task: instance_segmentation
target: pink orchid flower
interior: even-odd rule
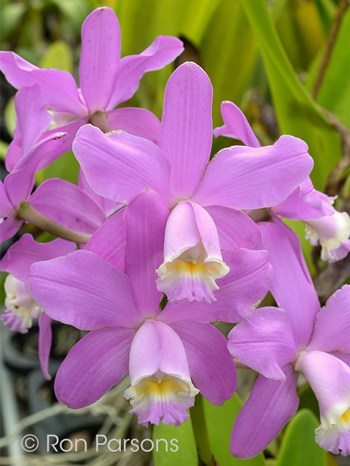
[[[0,52],[0,69],[12,85],[19,89],[25,86],[39,85],[45,102],[45,108],[50,110],[52,117],[51,130],[42,137],[50,136],[55,130],[67,133],[65,144],[56,151],[56,157],[70,150],[77,130],[89,121],[107,131],[114,129],[122,129],[139,136],[145,137],[157,142],[159,137],[159,120],[149,111],[139,108],[127,108],[114,109],[117,105],[130,99],[137,90],[141,78],[145,72],[160,69],[174,60],[183,50],[183,43],[175,37],[160,36],[145,50],[140,54],[120,58],[121,49],[120,30],[118,19],[113,10],[107,7],[95,9],[86,19],[82,27],[82,43],[80,65],[80,90],[76,84],[74,78],[68,72],[54,69],[41,69],[28,62],[13,52]],[[21,157],[21,133],[17,130],[6,156],[6,167],[10,172]],[[43,109],[33,105],[30,118],[34,126]],[[43,132],[49,127],[49,121],[47,126],[42,128]]]
[[[271,206],[283,201],[306,177],[311,170],[313,163],[304,141],[290,136],[282,136],[273,146],[259,148],[233,147],[221,150],[208,165],[212,141],[212,86],[206,73],[196,64],[188,62],[180,66],[170,77],[166,87],[159,147],[150,141],[119,131],[106,134],[94,126],[87,125],[80,129],[73,145],[73,150],[92,189],[101,196],[126,205],[145,188],[150,188],[162,197],[169,210],[169,215],[165,235],[163,262],[158,269],[158,289],[166,293],[170,301],[177,302],[185,298],[189,300],[204,300],[209,303],[216,301],[217,281],[229,273],[228,265],[223,261],[222,250],[243,248],[255,250],[264,248],[259,234],[250,218],[238,209],[250,209]]]
[[[350,216],[345,212],[338,212],[333,206],[335,198],[328,196],[314,188],[310,177],[307,177],[284,201],[271,207],[271,212],[277,215],[294,220],[301,220],[305,223],[306,237],[314,247],[318,244],[322,246],[321,257],[322,260],[332,262],[342,259],[350,252]],[[242,111],[234,104],[228,101],[224,101],[221,106],[221,112],[224,123],[222,127],[217,128],[213,131],[216,137],[222,135],[241,140],[246,146],[260,148],[260,144]]]
[[[273,223],[261,223],[261,227],[265,244],[269,253],[269,260],[275,270],[271,290],[279,308],[270,307],[257,309],[251,317],[234,328],[229,335],[228,347],[232,355],[261,374],[256,382],[248,399],[235,421],[231,438],[231,453],[241,458],[251,458],[266,448],[295,413],[298,407],[299,400],[296,393],[298,374],[303,373],[317,397],[320,409],[321,424],[315,431],[316,441],[322,448],[335,454],[350,455],[350,286],[346,285],[332,296],[321,310],[315,289],[301,253],[300,244],[295,234],[290,231],[279,219],[275,218]]]
[[[6,294],[5,305],[7,308],[1,318],[4,322],[11,330],[22,333],[26,333],[31,326],[33,318],[39,317],[39,359],[44,376],[49,380],[48,367],[52,339],[51,324],[51,320],[34,301],[25,288],[25,283],[28,278],[31,265],[38,261],[43,261],[66,255],[74,251],[77,246],[73,243],[60,239],[55,240],[47,243],[37,243],[30,234],[25,234],[12,246],[8,250],[0,262],[0,270],[5,271],[10,273],[5,280],[5,290]]]
[[[136,197],[124,211],[126,242],[125,273],[87,248],[57,259],[40,263],[33,264],[27,286],[27,290],[50,317],[84,330],[91,330],[72,349],[58,371],[55,383],[55,391],[58,399],[72,408],[79,408],[95,402],[124,376],[129,371],[131,385],[125,393],[141,423],[145,425],[149,422],[179,425],[188,418],[187,410],[192,406],[198,390],[214,404],[221,404],[234,393],[236,382],[235,367],[227,349],[226,340],[222,334],[208,323],[196,320],[196,311],[191,312],[191,303],[187,303],[187,309],[178,314],[176,305],[160,312],[159,305],[163,294],[156,289],[156,265],[161,262],[165,227],[169,211],[163,200],[153,191],[148,190]],[[111,249],[109,243],[100,243],[100,249]],[[95,244],[99,242],[97,230]],[[107,223],[100,228],[106,228]]]

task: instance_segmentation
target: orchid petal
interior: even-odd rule
[[[130,412],[137,414],[140,423],[146,426],[149,421],[158,425],[160,421],[168,425],[174,423],[176,427],[188,419],[188,410],[194,403],[194,396],[199,392],[194,387],[191,381],[186,353],[181,339],[172,328],[160,322],[152,321],[146,321],[137,332],[131,346],[129,367],[131,386],[125,392],[126,398],[130,399],[133,408]]]
[[[165,90],[163,114],[161,128],[161,137],[160,146],[166,155],[171,164],[170,184],[173,195],[178,199],[188,199],[194,194],[209,160],[212,142],[212,118],[211,114],[213,89],[208,76],[199,66],[191,62],[186,62],[175,70],[169,79]]]
[[[302,372],[307,379],[318,400],[320,409],[321,423],[329,426],[338,422],[339,418],[350,406],[350,368],[342,361],[327,353],[319,351],[312,351],[301,354],[295,365],[296,370]]]
[[[220,405],[226,400],[232,397],[236,387],[236,372],[234,363],[232,358],[227,350],[227,340],[216,328],[210,325],[196,322],[183,322],[173,322],[171,326],[181,338],[186,351],[191,377],[197,387],[205,398],[212,403],[216,405]]]
[[[51,118],[47,110],[48,105],[46,100],[42,95],[41,90],[39,85],[35,85],[31,87],[22,87],[17,93],[15,97],[15,104],[17,120],[16,121],[16,127],[14,133],[14,139],[19,147],[21,145],[23,154],[27,153],[37,141],[41,134],[45,132],[51,123]]]
[[[233,103],[229,101],[224,101],[221,105],[221,114],[224,122],[224,126],[215,129],[214,132],[215,138],[221,135],[240,140],[247,146],[252,147],[260,147],[260,144],[251,127],[243,112]]]
[[[82,42],[80,64],[80,83],[82,93],[90,114],[97,110],[105,111],[115,88],[120,58],[120,29],[118,19],[113,10],[107,7],[102,7],[94,10],[84,21],[81,34]]]
[[[10,216],[0,223],[0,243],[1,243],[6,240],[13,237],[17,232],[21,226],[23,222],[22,220],[16,220],[16,214],[14,211]]]
[[[73,145],[73,150],[79,162],[92,189],[100,195],[122,203],[127,204],[140,192],[145,188],[149,188],[160,194],[167,203],[173,201],[169,189],[169,176],[170,166],[161,150],[153,143],[145,139],[130,135],[122,131],[113,132],[106,135],[97,128],[87,124],[79,130]],[[105,170],[100,170],[102,165]]]
[[[210,304],[206,304],[200,301],[183,301],[179,304],[175,303],[168,303],[157,319],[169,324],[180,320],[191,321],[196,321],[207,323],[217,320],[221,320],[224,322],[239,322],[251,315],[268,291],[272,278],[272,269],[267,260],[268,256],[267,251],[252,251],[241,248],[238,252],[229,251],[225,251],[223,255],[224,260],[230,268],[229,274],[222,278],[217,280],[217,284],[219,288],[215,293],[216,301]]]
[[[105,222],[106,218],[105,214],[99,205],[94,202],[87,194],[74,184],[62,179],[52,178],[42,183],[29,199],[30,204],[42,214],[64,226],[78,232],[92,234],[101,225]]]
[[[99,256],[113,266],[121,270],[125,270],[125,259],[126,237],[126,228],[124,218],[124,214],[125,208],[117,212],[101,226],[97,229],[90,239],[85,248],[85,250],[91,251]]]
[[[0,179],[0,218],[5,218],[9,216],[13,213],[13,207],[11,203],[8,198],[4,184]]]
[[[22,148],[16,144],[15,140],[12,140],[7,150],[5,158],[5,166],[8,172],[12,171],[15,166],[18,162],[22,156]]]
[[[66,139],[66,133],[53,133],[33,146],[30,152],[20,159],[13,171],[5,178],[4,184],[7,195],[14,208],[17,209],[22,201],[27,200],[35,184],[35,173],[38,169],[38,165],[43,157],[47,157],[47,154],[57,150],[62,147]]]
[[[55,69],[41,69],[28,62],[13,52],[0,52],[0,69],[5,75],[10,84],[18,89],[39,84],[43,97],[47,99],[48,105],[56,111],[67,112],[76,115],[84,115],[86,110],[79,96],[77,87],[73,77],[68,72]]]
[[[287,380],[281,381],[271,380],[259,375],[248,399],[235,420],[231,436],[230,449],[233,456],[244,459],[248,459],[254,457],[266,448],[278,434],[286,423],[290,420],[297,410],[299,402],[296,392],[297,388],[297,373],[292,370],[291,366],[287,366],[284,371]]]
[[[345,456],[350,455],[350,367],[339,359],[327,353],[315,351],[303,354],[299,357],[295,366],[297,370],[302,371],[310,384],[318,400],[320,409],[321,424],[315,431],[316,436],[315,440],[321,447],[336,454],[340,453]]]
[[[42,313],[39,319],[39,337],[38,348],[40,365],[44,376],[49,381],[51,378],[48,371],[49,369],[49,358],[51,349],[52,341],[52,332],[51,325],[52,319],[43,312]]]
[[[273,266],[274,276],[272,284],[270,289],[277,303],[278,307],[289,311],[289,316],[297,347],[297,349],[304,348],[309,343],[314,325],[314,319],[320,307],[317,295],[313,285],[305,275],[294,250],[294,247],[279,227],[271,223],[261,223],[260,227],[263,235],[263,239],[266,247],[269,252],[269,262]],[[298,239],[294,233],[294,241],[300,250],[300,244]],[[301,321],[304,325],[299,325]]]
[[[285,376],[283,369],[286,364],[291,363],[295,360],[297,353],[292,330],[287,311],[271,307],[257,309],[249,318],[232,329],[228,337],[228,348],[231,354],[241,362],[251,368],[257,371],[265,377],[273,379],[284,380]]]
[[[170,214],[166,227],[164,249],[164,261],[157,270],[159,278],[157,282],[158,290],[166,293],[170,301],[179,301],[186,298],[191,301],[204,299],[208,302],[216,301],[212,291],[218,289],[215,280],[227,274],[230,270],[222,260],[218,235],[215,224],[206,210],[194,203],[187,201],[177,205]]]
[[[121,59],[118,75],[115,84],[115,88],[109,102],[107,110],[111,110],[120,103],[124,102],[132,97],[138,88],[140,79],[148,71],[157,70],[172,62],[183,50],[183,43],[177,38],[169,36],[158,36],[152,44],[140,54],[128,56]]]
[[[100,196],[96,193],[92,189],[88,183],[86,178],[82,170],[80,168],[78,178],[78,186],[96,202],[96,203],[100,205],[102,209],[108,217],[110,216],[120,209],[124,205],[111,200]]]
[[[326,304],[316,316],[314,332],[310,343],[307,350],[318,350],[328,352],[336,351],[350,353],[350,285],[344,285],[341,289],[336,291],[328,300]]]
[[[48,260],[57,257],[66,255],[72,252],[76,249],[76,245],[68,241],[59,238],[47,243],[37,243],[30,234],[24,234],[17,242],[8,249],[5,255],[0,262],[0,269],[9,272],[18,279],[25,282],[29,276],[30,267],[35,262]]]
[[[160,129],[161,127],[159,119],[151,112],[142,108],[125,107],[112,110],[107,113],[108,123],[111,130],[122,130],[133,135],[145,138],[156,144],[159,144],[160,134]]]
[[[90,332],[79,341],[71,350],[59,369],[56,376],[55,383],[55,393],[59,401],[66,404],[71,408],[75,409],[87,406],[101,398],[110,388],[119,382],[128,370],[129,354],[131,342],[135,332],[133,329],[125,328],[105,328]]]
[[[265,249],[262,239],[261,232],[256,224],[248,215],[241,211],[220,206],[210,206],[205,208],[214,221],[218,231],[221,249],[230,249],[237,250],[241,248],[256,250],[260,250]]]
[[[153,191],[148,190],[143,192],[133,199],[129,205],[125,210],[126,242],[125,265],[125,271],[132,283],[136,305],[141,315],[148,318],[155,317],[159,314],[159,305],[162,295],[157,289],[156,283],[157,275],[156,270],[162,262],[163,256],[164,238],[166,223],[169,215],[169,211],[163,200]]]
[[[133,295],[130,281],[125,274],[90,251],[79,250],[66,256],[48,261],[36,263],[32,265],[29,278],[27,282],[27,289],[34,299],[50,317],[83,330],[88,330],[106,326],[120,326],[131,327],[138,324],[140,319],[134,303]]]
[[[211,205],[219,205],[241,209],[253,209],[273,206],[285,200],[290,193],[303,181],[310,172],[313,166],[313,160],[308,154],[308,147],[301,139],[284,135],[272,146],[254,148],[239,146],[222,149],[210,163],[207,168],[202,180],[192,200],[204,206]],[[288,177],[284,176],[288,172]]]

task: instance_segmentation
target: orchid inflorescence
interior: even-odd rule
[[[231,102],[222,102],[223,126],[214,130],[215,136],[228,136],[244,143],[220,150],[209,162],[213,135],[211,110],[213,89],[206,72],[193,62],[185,62],[171,74],[165,90],[162,122],[147,110],[138,108],[114,108],[134,94],[144,73],[164,67],[184,51],[181,40],[160,35],[142,54],[120,58],[120,29],[115,12],[107,7],[94,10],[83,23],[79,89],[71,75],[61,70],[37,68],[12,52],[0,52],[0,68],[17,91],[15,101],[17,120],[14,137],[5,159],[9,173],[1,187],[1,241],[12,238],[25,220],[59,237],[47,243],[36,242],[28,232],[5,253],[0,269],[9,273],[5,281],[6,309],[1,320],[14,331],[25,333],[39,315],[39,355],[43,374],[48,378],[52,318],[88,332],[71,350],[57,372],[54,390],[59,401],[77,409],[95,402],[129,372],[131,386],[124,392],[141,424],[182,424],[198,392],[216,406],[233,396],[236,386],[235,360],[261,373],[233,426],[231,453],[245,459],[258,454],[272,441],[299,408],[296,390],[299,372],[305,376],[318,400],[322,424],[316,429],[316,442],[325,450],[350,456],[350,286],[345,285],[321,308],[296,235],[279,217],[305,221],[308,240],[322,247],[321,259],[332,262],[345,258],[350,249],[350,216],[334,209],[334,199],[314,189],[309,175],[314,165],[304,141],[284,134],[273,145],[262,147],[241,110]],[[56,178],[45,181],[33,193],[35,174],[72,148],[80,165],[79,186]],[[212,324],[215,320],[235,324],[227,339]],[[270,289],[278,307],[258,307]],[[165,294],[168,302],[159,308]]]

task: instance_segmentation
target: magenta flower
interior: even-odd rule
[[[80,129],[73,145],[73,150],[92,189],[102,196],[127,205],[142,189],[149,188],[160,194],[171,213],[166,227],[163,262],[158,269],[158,289],[166,293],[170,301],[178,301],[182,299],[215,301],[216,281],[226,275],[229,269],[223,260],[221,250],[243,248],[256,250],[264,248],[254,223],[242,212],[235,209],[249,209],[271,206],[283,201],[305,178],[313,166],[305,142],[290,136],[283,136],[271,147],[256,148],[234,147],[222,149],[208,165],[212,140],[212,86],[206,73],[194,63],[184,63],[172,74],[166,86],[163,115],[161,126],[160,147],[147,140],[119,131],[106,135],[94,126],[87,125]]]
[[[328,196],[314,189],[311,179],[308,176],[284,201],[271,207],[271,210],[274,214],[294,220],[301,220],[305,223],[306,237],[314,247],[318,244],[322,245],[321,259],[325,261],[333,262],[344,258],[350,250],[350,216],[345,212],[338,212],[333,206],[334,198]],[[221,111],[224,124],[223,126],[214,130],[215,136],[222,135],[240,140],[249,147],[260,147],[260,144],[246,118],[239,108],[231,102],[226,101],[221,104]]]
[[[155,286],[156,267],[161,261],[165,227],[168,215],[168,209],[160,197],[151,190],[136,197],[124,211],[127,249],[125,259],[125,273],[89,250],[79,250],[65,257],[32,265],[27,288],[34,298],[50,317],[81,329],[92,330],[73,347],[57,373],[55,388],[58,399],[72,408],[79,408],[90,404],[97,400],[122,378],[129,369],[131,385],[125,393],[142,424],[163,422],[178,425],[188,418],[187,410],[193,403],[198,390],[214,404],[220,404],[233,395],[236,383],[235,368],[232,359],[227,350],[226,341],[222,334],[209,324],[196,321],[189,302],[182,313],[177,313],[176,306],[159,313],[159,304],[162,296]],[[106,228],[107,223],[120,217],[119,212],[101,227]]]
[[[175,59],[183,50],[183,43],[174,37],[160,36],[141,54],[120,58],[120,29],[118,20],[112,9],[105,7],[94,10],[86,19],[82,27],[82,43],[80,65],[80,81],[81,89],[78,89],[73,77],[67,72],[54,69],[40,69],[26,61],[13,52],[0,52],[0,69],[12,85],[19,89],[25,86],[39,85],[46,104],[52,115],[52,128],[67,133],[66,143],[56,152],[56,157],[71,149],[72,142],[78,129],[89,121],[107,131],[114,129],[122,129],[136,135],[149,138],[156,142],[159,136],[159,121],[150,111],[138,108],[129,108],[113,109],[119,104],[131,98],[138,88],[139,81],[145,72],[160,69]],[[10,172],[21,157],[21,134],[17,131],[6,156],[6,167]],[[33,106],[30,118],[35,123],[43,109]],[[52,130],[42,137],[51,135]],[[43,130],[48,128],[49,124]]]
[[[302,372],[310,384],[318,400],[320,410],[321,424],[315,431],[317,443],[323,448],[337,454],[350,455],[350,286],[345,286],[331,297],[321,310],[316,293],[302,256],[298,239],[284,224],[275,217],[274,223],[261,223],[264,241],[269,252],[269,261],[273,265],[274,275],[271,291],[280,309],[271,307],[257,309],[253,315],[230,332],[228,346],[232,355],[261,374],[254,386],[250,396],[236,419],[231,436],[231,451],[234,456],[249,458],[258,454],[272,441],[297,410],[299,401],[296,394],[298,373]]]
[[[48,364],[52,338],[51,327],[51,320],[33,300],[29,293],[25,290],[25,283],[28,278],[31,265],[38,261],[43,261],[62,256],[74,251],[76,247],[74,243],[60,239],[47,243],[38,243],[34,241],[31,235],[25,234],[12,246],[8,250],[0,262],[0,270],[5,271],[10,273],[5,280],[5,307],[7,308],[1,318],[4,322],[11,330],[22,333],[26,333],[31,326],[33,318],[39,317],[39,359],[43,373],[46,378],[50,378],[48,372]]]

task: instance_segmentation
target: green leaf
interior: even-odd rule
[[[1,41],[12,38],[18,27],[18,23],[22,18],[28,7],[23,3],[9,3],[1,7],[0,18]]]
[[[235,458],[231,455],[229,446],[230,442],[231,433],[234,421],[242,407],[242,403],[237,394],[235,393],[232,398],[228,400],[221,406],[215,406],[204,399],[205,412],[211,447],[214,457],[220,466],[237,466],[241,465],[252,466],[264,466],[265,464],[264,457],[262,453],[251,459],[247,460],[243,460]]]
[[[139,0],[119,0],[115,9],[120,22],[122,42],[122,56],[134,54],[142,52],[147,46],[153,42],[158,35],[170,35],[178,37],[183,36],[196,45],[200,43],[206,27],[220,0],[169,0],[165,1],[151,0],[143,0],[141,9]],[[141,106],[152,111],[159,117],[161,116],[164,91],[166,83],[174,67],[172,64],[156,72],[147,73],[141,80],[140,87],[132,104]]]
[[[4,117],[6,127],[9,134],[13,137],[14,130],[16,125],[16,113],[14,101],[14,97],[11,97],[8,102],[5,108]]]
[[[60,178],[71,182],[77,185],[79,169],[79,164],[76,159],[72,151],[69,151],[61,156],[52,163],[46,168],[36,173],[36,179],[37,185],[48,179],[53,178]]]
[[[313,391],[310,386],[311,385],[307,385],[301,388],[298,392],[298,396],[300,401],[299,404],[298,410],[307,409],[311,410],[318,420],[320,418],[320,414],[318,401]]]
[[[350,10],[349,8],[343,19],[337,39],[317,98],[317,102],[322,106],[337,116],[341,122],[350,128],[350,82],[349,78],[350,72],[350,39],[349,35],[350,27]],[[310,90],[313,86],[324,50],[323,50],[313,65],[307,80],[306,85]]]
[[[66,17],[68,21],[74,29],[76,33],[80,34],[81,27],[83,22],[88,14],[90,9],[85,1],[86,0],[52,0]]]
[[[202,58],[203,66],[210,78],[214,88],[213,111],[213,117],[214,127],[222,124],[220,113],[220,105],[223,100],[230,100],[239,104],[244,92],[249,85],[248,77],[250,77],[255,60],[257,56],[257,45],[244,11],[239,1],[226,0],[222,0],[211,20],[205,33],[200,48],[200,53]]]
[[[303,410],[298,412],[294,418],[289,423],[282,441],[281,449],[277,461],[276,466],[326,466],[326,452],[318,446],[318,445],[315,441],[315,435],[314,431],[319,425],[319,423],[311,411],[307,410]]]
[[[0,140],[0,158],[1,160],[5,160],[5,156],[9,145],[3,141]]]
[[[153,435],[153,439],[154,445],[153,454],[155,466],[198,466],[198,457],[190,418],[186,423],[182,423],[178,428],[173,425],[165,425],[162,423],[158,426],[154,426]],[[167,443],[167,452],[165,442],[159,439],[164,439]]]
[[[304,140],[308,144],[310,155],[314,158],[315,164],[311,177],[317,189],[323,189],[329,172],[342,155],[339,135],[330,124],[299,79],[294,70],[281,44],[268,11],[266,0],[245,0],[241,2],[245,9],[261,52],[267,74],[277,118],[281,133],[291,134]]]
[[[73,59],[71,50],[68,44],[61,40],[59,40],[52,43],[47,49],[40,62],[39,67],[42,68],[53,68],[73,73]]]

